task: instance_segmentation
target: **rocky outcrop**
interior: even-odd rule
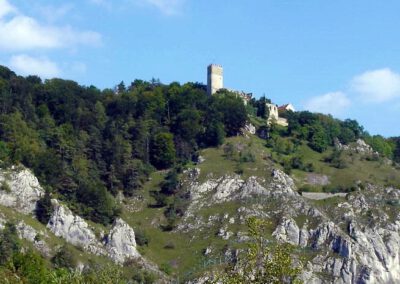
[[[21,221],[16,225],[16,227],[19,238],[27,240],[32,243],[35,248],[42,254],[46,256],[50,256],[51,254],[51,250],[47,244],[45,240],[48,236],[43,232],[39,232],[33,228],[34,227],[27,225],[25,222]]]
[[[370,228],[367,226],[360,227],[354,219],[349,222],[347,231],[344,231],[332,221],[326,220],[313,229],[308,230],[305,225],[301,230],[292,218],[284,216],[272,235],[279,241],[285,242],[303,247],[307,247],[317,253],[316,257],[308,263],[307,270],[303,276],[303,280],[307,283],[326,283],[317,277],[315,273],[323,273],[332,277],[331,282],[336,283],[400,283],[400,271],[399,267],[400,257],[400,221],[391,224],[385,228],[379,227]]]
[[[68,208],[62,205],[56,200],[52,200],[54,210],[48,223],[47,226],[57,237],[61,237],[73,245],[81,247],[85,250],[91,253],[104,256],[105,252],[101,244],[97,239],[92,229],[84,219],[78,216],[73,214]]]
[[[298,195],[295,191],[295,187],[293,179],[280,170],[276,169],[272,171],[272,178],[270,182],[256,177],[251,177],[246,180],[241,179],[239,175],[231,176],[225,176],[215,180],[211,179],[201,184],[194,182],[190,187],[191,206],[200,205],[211,205],[209,202],[202,202],[202,204],[199,201],[205,198],[210,200],[212,205],[213,204],[234,200],[240,200],[252,196],[270,196],[287,195],[291,196]]]
[[[37,201],[40,199],[44,192],[37,179],[28,169],[16,167],[12,167],[10,170],[6,170],[0,171],[0,183],[5,185],[3,189],[0,190],[0,204],[8,207],[13,208],[19,212],[26,214],[30,214],[34,212],[36,205]]]
[[[334,144],[336,149],[340,151],[348,151],[361,154],[368,155],[374,154],[375,155],[379,156],[379,154],[373,150],[371,146],[367,144],[364,140],[360,139],[359,139],[355,142],[348,145],[343,144],[336,138],[335,137]]]
[[[238,175],[233,175],[221,177],[217,179],[210,179],[203,183],[199,183],[196,179],[199,173],[195,170],[188,171],[187,176],[190,182],[188,186],[188,191],[190,195],[190,203],[185,213],[183,220],[178,226],[178,230],[188,231],[198,229],[205,226],[210,226],[214,222],[207,221],[197,217],[195,213],[203,207],[207,207],[226,202],[243,200],[251,198],[261,199],[276,198],[280,197],[297,200],[300,195],[296,192],[297,190],[294,184],[293,179],[280,170],[276,169],[271,172],[270,176],[265,179],[254,177],[250,177],[245,181]],[[250,213],[252,216],[263,217],[267,216],[257,209],[254,213]],[[244,215],[239,218],[243,221]],[[309,207],[304,210],[309,210]]]
[[[301,238],[300,230],[296,223],[293,219],[289,218],[284,218],[280,224],[279,224],[275,230],[272,235],[279,241],[285,242],[289,243],[293,245],[299,245],[300,243],[300,236]]]
[[[245,232],[235,232],[229,221],[233,217],[236,224],[242,224],[251,216],[272,221],[280,219],[272,234],[279,242],[286,242],[300,247],[312,257],[306,264],[302,279],[306,283],[400,283],[400,215],[398,209],[400,190],[392,188],[382,188],[367,184],[353,193],[318,196],[311,195],[306,198],[298,194],[292,178],[279,170],[273,170],[271,178],[250,177],[246,180],[236,175],[207,180],[201,184],[192,179],[189,187],[191,202],[182,223],[178,226],[178,230],[195,232],[204,228],[213,228],[217,236],[232,242],[245,242],[249,239]],[[241,205],[235,215],[214,214],[204,218],[195,214],[204,207],[221,206],[225,202],[240,201]],[[371,148],[359,141],[353,150],[359,153],[371,153]],[[321,203],[319,199],[327,199]]]
[[[250,134],[254,135],[256,133],[256,129],[254,125],[250,123],[246,123],[246,124],[242,132],[245,133],[243,132],[248,132]]]
[[[133,229],[125,222],[121,219],[119,217],[114,223],[112,228],[109,233],[105,241],[105,246],[108,256],[112,259],[117,263],[123,263],[127,260],[141,257],[136,248],[135,234]]]
[[[111,258],[114,262],[122,264],[129,259],[142,258],[136,248],[135,234],[134,231],[126,222],[119,218],[115,220],[112,227],[106,237],[96,236],[92,227],[82,218],[74,214],[66,206],[62,205],[56,200],[52,200],[54,210],[48,223],[47,226],[57,237],[61,237],[69,243],[82,248],[86,251],[98,255],[103,255]]]

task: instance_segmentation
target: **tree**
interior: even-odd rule
[[[229,266],[223,274],[217,277],[217,283],[236,284],[248,283],[263,284],[268,283],[272,284],[293,283],[301,283],[299,276],[302,270],[302,263],[295,265],[292,259],[292,249],[290,245],[282,244],[278,244],[273,247],[268,246],[265,236],[268,224],[264,221],[253,217],[247,220],[248,227],[251,241],[248,245],[248,250],[239,256],[238,264]]]
[[[10,151],[11,158],[15,162],[22,162],[28,166],[32,166],[36,156],[42,151],[42,144],[38,136],[38,133],[27,124],[20,112],[16,112],[9,115],[2,115],[0,118],[0,137],[3,141],[7,142],[7,146]]]
[[[108,192],[104,186],[88,181],[83,181],[79,187],[77,193],[77,201],[83,204],[87,207],[82,210],[85,215],[95,222],[101,223],[105,225],[112,223],[117,215],[119,210],[116,205],[115,200],[112,195]]]
[[[213,96],[214,102],[212,103],[216,104],[216,109],[222,114],[222,118],[225,128],[225,130],[228,136],[234,136],[240,133],[241,129],[244,127],[247,120],[247,113],[242,99],[231,93],[227,91],[219,91],[216,96]]]
[[[327,149],[328,145],[328,138],[322,126],[318,125],[317,125],[312,128],[310,142],[309,141],[309,146],[314,150],[318,152],[323,152]]]
[[[178,189],[179,182],[178,175],[177,171],[174,169],[170,171],[169,172],[165,179],[161,184],[161,193],[167,195],[171,195],[176,193]]]
[[[150,153],[151,157],[151,163],[158,169],[165,169],[170,167],[174,164],[175,160],[175,153],[176,153],[172,134],[164,132],[165,133],[160,133],[155,135],[151,143],[151,149]]]
[[[223,144],[226,133],[225,132],[223,123],[219,121],[212,121],[207,127],[202,140],[205,145],[205,146],[214,147],[219,146]]]
[[[36,207],[36,211],[35,211],[37,219],[43,224],[47,224],[50,219],[53,210],[53,206],[52,206],[50,194],[48,190],[47,189],[44,195],[41,199],[37,201]]]

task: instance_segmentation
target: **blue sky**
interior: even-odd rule
[[[211,62],[223,65],[225,87],[252,92],[258,97],[264,94],[278,104],[292,102],[298,110],[306,109],[332,114],[336,117],[357,119],[371,134],[400,135],[400,16],[400,1],[394,0],[340,0],[332,1],[306,0],[96,0],[65,1],[55,0],[0,0],[0,64],[5,65],[22,75],[37,74],[44,78],[59,77],[75,80],[82,84],[96,86],[100,88],[113,87],[123,79],[127,85],[136,78],[148,80],[154,77],[165,83],[176,81],[183,83],[189,81],[206,82],[206,66]]]

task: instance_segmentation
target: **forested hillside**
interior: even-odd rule
[[[105,224],[110,223],[119,212],[113,198],[119,190],[129,197],[142,186],[149,173],[157,169],[166,169],[178,164],[183,164],[194,159],[199,148],[220,145],[226,135],[236,135],[245,124],[247,115],[241,100],[229,94],[211,98],[207,97],[204,86],[196,83],[163,85],[155,81],[151,82],[136,80],[127,89],[121,83],[116,91],[108,89],[101,91],[93,86],[89,87],[80,86],[72,81],[54,79],[43,82],[36,76],[21,77],[4,67],[0,67],[0,125],[0,160],[6,164],[22,163],[33,170],[47,190],[70,204],[71,208],[94,221]]]
[[[121,212],[113,200],[120,190],[127,196],[132,196],[140,189],[151,171],[172,168],[196,160],[198,149],[221,145],[225,137],[238,135],[250,116],[258,128],[258,133],[268,139],[269,146],[279,147],[278,151],[287,152],[302,140],[308,141],[311,148],[319,152],[325,151],[329,145],[333,145],[336,136],[343,143],[348,143],[362,137],[377,151],[390,158],[400,160],[400,139],[386,139],[379,136],[370,137],[355,120],[340,121],[328,116],[306,112],[288,113],[289,129],[267,126],[264,119],[268,114],[265,108],[265,98],[253,99],[247,107],[234,94],[224,91],[213,97],[207,97],[205,85],[194,83],[164,85],[154,79],[150,82],[135,80],[127,87],[122,83],[114,90],[110,89],[100,90],[93,86],[87,87],[79,85],[75,82],[61,79],[42,80],[35,76],[21,77],[5,67],[0,67],[0,159],[5,165],[21,163],[33,170],[47,191],[68,203],[76,212],[96,222],[108,224]],[[294,138],[290,140],[281,140],[286,136]]]
[[[97,223],[99,230],[106,230],[119,216],[135,229],[135,239],[142,254],[158,265],[160,271],[173,277],[182,276],[188,279],[206,267],[197,265],[207,257],[220,257],[238,246],[224,242],[231,238],[227,229],[235,231],[239,240],[245,232],[245,219],[252,215],[240,206],[256,206],[260,200],[251,197],[280,194],[279,201],[258,207],[256,216],[263,219],[271,212],[279,212],[268,223],[268,238],[272,240],[273,228],[289,210],[284,204],[294,196],[292,207],[301,204],[323,210],[337,200],[344,201],[346,194],[358,194],[373,184],[374,194],[379,195],[382,187],[399,187],[400,137],[387,138],[369,135],[357,121],[349,119],[342,121],[331,116],[304,111],[279,113],[289,121],[289,127],[267,124],[269,98],[253,99],[246,104],[234,93],[224,90],[209,98],[206,93],[206,86],[199,83],[173,84],[165,85],[156,80],[147,81],[135,80],[127,88],[122,81],[115,89],[100,90],[93,86],[81,86],[75,82],[61,79],[42,80],[35,76],[21,77],[5,67],[0,67],[0,166],[4,173],[20,164],[32,170],[46,192],[36,204],[34,224],[37,228],[48,229],[49,220],[54,211],[51,199],[56,198],[76,214]],[[3,273],[30,278],[38,268],[43,269],[42,278],[50,279],[54,273],[65,273],[66,277],[73,277],[66,270],[53,270],[62,267],[74,268],[73,262],[57,266],[57,254],[73,254],[86,258],[78,247],[61,247],[51,259],[52,264],[48,266],[49,257],[41,257],[32,251],[20,253],[20,243],[12,241],[18,232],[11,222],[6,224],[0,239],[0,245],[4,253]],[[309,218],[312,226],[318,224],[310,211],[290,214],[299,225]],[[329,193],[337,193],[336,198],[313,202],[300,195],[309,192],[330,197]],[[398,203],[385,201],[384,211],[392,221]],[[154,282],[154,275],[139,272],[134,275],[135,282]],[[16,223],[21,217],[1,206],[1,214]],[[90,282],[101,266],[92,269],[79,276]],[[5,177],[0,189],[4,195],[11,191]],[[124,263],[123,271],[132,277],[132,263]],[[250,124],[255,125],[256,135],[249,134]],[[370,209],[365,218],[369,221],[374,215]],[[214,250],[210,256],[204,254],[211,246]],[[103,241],[108,238],[100,233],[99,238]],[[204,232],[197,231],[196,227],[208,229]],[[252,182],[257,180],[261,183],[253,187]],[[310,252],[299,252],[309,257]],[[382,210],[380,202],[375,208]],[[320,253],[312,250],[311,255]]]

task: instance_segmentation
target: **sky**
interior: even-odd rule
[[[123,80],[127,86],[135,79],[149,80],[156,77],[164,83],[177,82],[206,82],[206,66],[211,63],[221,64],[224,68],[224,85],[228,88],[252,92],[256,98],[265,95],[277,104],[292,103],[297,110],[307,110],[330,114],[341,119],[357,119],[369,133],[387,136],[400,136],[400,128],[400,0],[338,0],[332,1],[310,0],[103,0],[0,0],[0,64],[8,67],[20,75],[36,74],[45,79],[56,77],[74,80],[84,85],[93,85],[99,88],[112,88]]]

